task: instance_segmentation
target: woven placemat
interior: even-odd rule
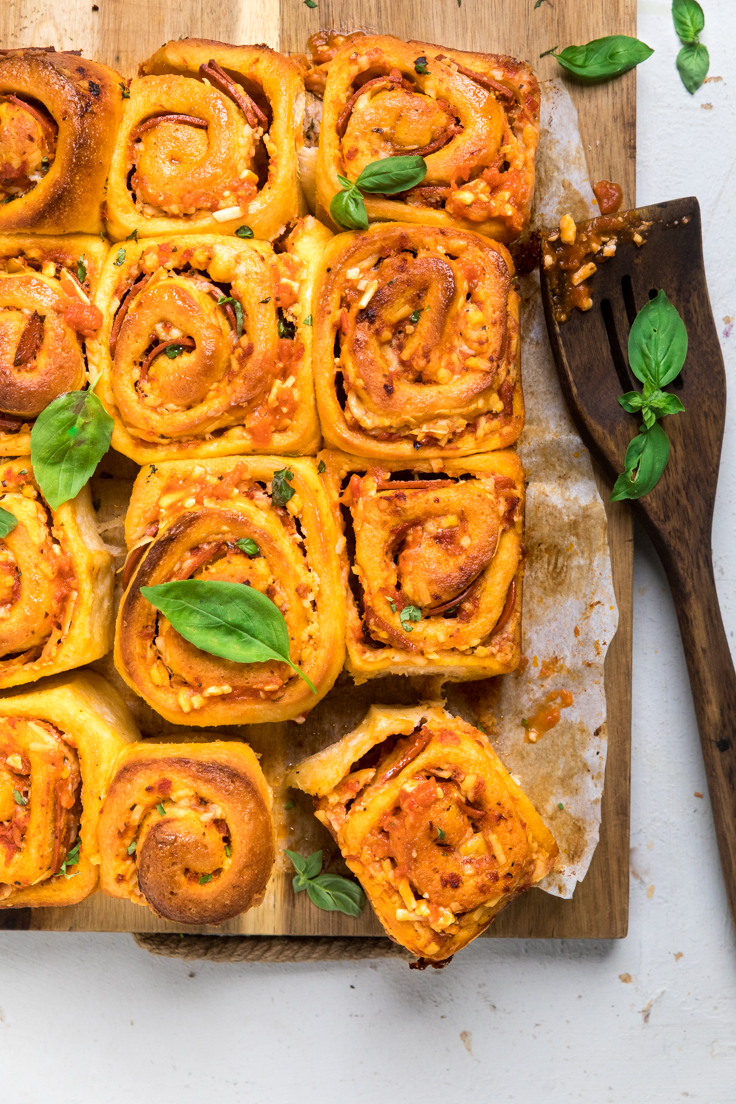
[[[409,952],[386,938],[372,937],[289,937],[185,935],[149,933],[132,934],[138,946],[155,955],[191,960],[199,959],[218,962],[240,962],[247,961],[273,963],[362,960],[385,958],[399,958],[409,962],[413,957]]]

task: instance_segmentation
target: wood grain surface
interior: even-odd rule
[[[535,0],[445,0],[322,0],[311,10],[300,0],[125,0],[67,0],[63,5],[47,0],[5,0],[0,6],[0,47],[39,45],[78,50],[115,68],[125,76],[136,75],[137,65],[168,39],[193,36],[240,43],[264,42],[287,53],[302,51],[307,35],[323,27],[372,30],[460,48],[509,53],[531,61],[541,79],[562,73],[554,59],[538,57],[544,51],[613,33],[636,34],[636,0],[555,0],[534,8]],[[501,914],[486,935],[499,937],[620,938],[626,934],[628,918],[629,801],[633,534],[629,507],[619,504],[607,508],[614,581],[621,621],[606,661],[609,750],[602,807],[601,839],[588,874],[569,902],[533,890]],[[625,207],[635,203],[635,75],[635,70],[616,80],[596,86],[567,85],[576,104],[592,180],[605,176],[622,184]],[[313,909],[304,894],[294,897],[288,874],[275,875],[263,906],[215,930],[220,934],[380,935],[382,930],[368,908],[359,921]],[[0,913],[0,927],[25,929],[172,932],[187,930],[157,919],[148,909],[96,895],[69,909],[10,910]]]

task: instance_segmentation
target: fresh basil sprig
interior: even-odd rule
[[[679,375],[687,356],[688,340],[685,325],[677,310],[661,289],[656,298],[647,303],[638,314],[629,334],[628,351],[629,363],[633,373],[643,384],[643,392],[631,391],[621,396],[618,401],[628,413],[641,413],[642,423],[639,433],[629,444],[624,461],[624,473],[617,478],[611,496],[612,501],[641,498],[652,490],[663,473],[669,458],[670,442],[658,420],[666,415],[682,412],[685,408],[679,398],[661,390]]]
[[[692,94],[701,86],[707,75],[709,67],[709,54],[707,48],[699,40],[699,35],[704,28],[704,15],[701,5],[695,0],[673,0],[672,12],[675,29],[683,45],[678,55],[676,64],[683,83],[688,91]]]
[[[141,594],[168,619],[172,626],[185,639],[207,653],[240,663],[250,663],[274,660],[287,663],[316,695],[316,690],[309,678],[290,660],[288,629],[282,613],[270,598],[246,584],[188,579],[141,588]]]
[[[53,510],[75,497],[86,484],[110,446],[114,421],[91,389],[86,391],[72,391],[58,397],[37,417],[31,433],[31,456],[34,475],[46,500]]]
[[[581,46],[568,46],[558,54],[553,50],[546,52],[552,54],[563,68],[581,80],[594,82],[607,79],[624,73],[648,59],[655,52],[643,42],[633,37],[622,35],[613,35],[593,40]]]
[[[342,176],[337,176],[342,188],[331,200],[330,213],[336,223],[346,229],[366,230],[370,224],[362,193],[371,193],[391,195],[405,191],[419,184],[424,179],[427,169],[425,160],[420,155],[406,155],[385,158],[371,163],[364,168],[354,183]]]
[[[0,507],[0,538],[4,538],[15,529],[18,523],[17,518],[11,513]]]
[[[297,873],[292,882],[295,894],[305,890],[313,904],[325,911],[337,911],[358,918],[365,904],[365,894],[358,883],[335,874],[321,874],[322,864],[322,850],[318,851],[305,858],[293,851],[285,850]]]

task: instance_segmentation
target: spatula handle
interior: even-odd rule
[[[670,584],[678,616],[699,729],[724,879],[733,922],[736,927],[736,674],[721,616],[709,547],[689,547],[676,556],[661,555]]]

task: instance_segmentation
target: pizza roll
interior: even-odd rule
[[[326,443],[354,454],[386,459],[457,456],[506,447],[515,441],[523,428],[524,414],[520,367],[519,298],[513,282],[514,265],[505,247],[471,232],[384,222],[364,232],[337,235],[324,251],[314,294],[314,369],[319,412]]]
[[[43,676],[75,668],[104,656],[113,643],[112,605],[114,573],[113,558],[100,539],[88,484],[75,498],[51,510],[33,476],[30,456],[0,463],[0,508],[14,516],[18,524],[0,540],[0,689],[35,681]]]
[[[555,841],[521,788],[508,773],[483,733],[446,712],[439,702],[409,708],[372,706],[362,724],[338,742],[293,767],[288,782],[315,797],[315,814],[335,838],[350,870],[357,876],[388,936],[431,964],[442,964],[484,931],[503,907],[552,871],[558,851]]]
[[[136,480],[126,521],[126,540],[130,551],[123,578],[125,589],[116,630],[115,663],[124,680],[160,714],[173,723],[203,726],[281,721],[304,715],[329,691],[343,665],[345,616],[337,551],[339,532],[313,460],[266,457],[236,458],[144,466]],[[291,660],[313,681],[317,694],[283,661],[239,663],[204,652],[185,640],[140,592],[142,587],[186,579],[244,583],[267,595],[283,613],[288,631]]]
[[[101,887],[107,895],[149,906],[158,916],[182,924],[219,924],[261,903],[276,855],[271,792],[253,750],[244,742],[217,740],[216,733],[208,733],[211,742],[143,743],[124,749],[118,759],[100,819]]]
[[[406,43],[390,36],[368,35],[345,41],[328,65],[317,172],[317,216],[332,225],[330,203],[341,187],[339,175],[354,183],[369,164],[392,156],[421,155],[428,167],[423,182],[397,195],[365,195],[365,204],[370,221],[400,220],[420,225],[474,230],[507,243],[517,238],[528,223],[534,186],[534,161],[539,129],[539,86],[529,65],[504,55],[469,53],[412,41]]]
[[[108,229],[114,240],[122,240],[135,231],[144,236],[196,232],[231,234],[244,225],[259,239],[273,240],[301,213],[296,160],[304,102],[303,84],[297,65],[266,46],[234,46],[207,40],[188,39],[168,42],[139,67],[140,76],[131,82],[112,162],[106,205]]]
[[[44,237],[25,235],[0,235],[0,455],[21,455],[30,452],[30,434],[35,418],[58,396],[69,391],[83,389],[87,382],[87,341],[100,329],[103,314],[92,302],[108,247],[97,237],[74,235],[63,237]]]
[[[45,680],[39,688],[12,692],[0,697],[0,908],[74,905],[85,898],[97,888],[99,863],[98,826],[101,807],[116,758],[125,745],[140,738],[130,712],[117,693],[101,677],[88,671]]]
[[[102,230],[101,211],[103,193],[121,114],[123,81],[113,70],[72,53],[57,53],[52,49],[27,48],[0,51],[0,232],[31,231],[48,234],[79,232],[95,234]]]
[[[328,452],[321,454],[326,480],[337,515],[342,517],[346,541],[342,555],[347,603],[347,666],[357,683],[381,674],[437,675],[449,680],[479,679],[513,671],[520,662],[521,593],[523,569],[524,474],[517,454],[509,450],[458,460],[367,467],[359,458]]]
[[[96,299],[105,316],[104,326],[89,353],[101,377],[97,392],[115,421],[112,446],[138,462],[254,452],[314,452],[320,440],[311,373],[311,290],[313,274],[330,232],[310,217],[299,222],[279,254],[266,243],[209,235],[190,235],[126,243],[111,249]]]

